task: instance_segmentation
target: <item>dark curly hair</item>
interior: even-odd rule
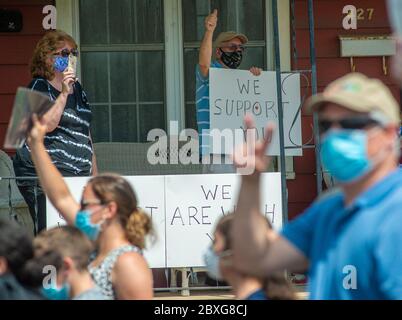
[[[33,56],[30,64],[30,68],[31,74],[33,78],[41,77],[51,81],[55,75],[53,64],[49,62],[49,55],[55,51],[63,46],[66,42],[70,44],[74,49],[77,49],[77,44],[71,36],[65,32],[60,30],[54,30],[46,33],[37,44],[34,50]]]

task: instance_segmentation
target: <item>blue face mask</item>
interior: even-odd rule
[[[60,288],[48,287],[50,288],[42,288],[42,292],[45,297],[50,300],[69,300],[70,296],[70,291],[71,287],[68,283],[64,283],[62,287]]]
[[[64,72],[67,67],[69,62],[69,58],[67,57],[56,57],[54,61],[54,65],[53,65],[55,70],[59,72]]]
[[[355,181],[362,177],[372,170],[373,166],[373,162],[368,158],[367,151],[367,132],[363,130],[332,130],[322,139],[321,152],[321,157],[324,167],[332,174],[335,179],[341,183],[347,183]]]
[[[98,237],[101,230],[101,226],[103,221],[101,223],[93,224],[91,221],[91,217],[92,213],[90,211],[86,210],[82,210],[77,213],[77,215],[75,221],[75,226],[80,230],[86,235],[87,235],[90,240],[95,241],[96,241]]]
[[[212,278],[218,280],[222,280],[222,276],[220,271],[219,262],[219,257],[214,251],[212,247],[209,247],[207,251],[205,253],[203,259],[204,257],[204,262],[207,268],[208,275]]]

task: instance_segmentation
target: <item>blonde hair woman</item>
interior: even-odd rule
[[[150,217],[141,211],[138,207],[136,196],[130,185],[123,177],[112,174],[106,174],[93,177],[87,184],[82,194],[81,203],[76,202],[69,190],[57,168],[53,165],[49,156],[44,147],[43,140],[47,128],[34,116],[34,126],[28,138],[28,143],[31,149],[33,161],[42,186],[49,199],[70,225],[74,225],[95,242],[97,248],[93,260],[89,266],[89,270],[97,285],[101,288],[103,293],[111,298],[120,299],[153,299],[153,288],[152,273],[142,254],[142,250],[145,246],[145,238],[152,230]]]

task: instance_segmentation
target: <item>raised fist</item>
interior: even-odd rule
[[[205,29],[208,31],[214,31],[217,25],[217,19],[218,21],[217,13],[218,15],[217,9],[214,9],[214,10],[211,14],[206,17],[205,22]]]

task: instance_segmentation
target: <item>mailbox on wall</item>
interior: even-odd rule
[[[375,56],[382,57],[383,63],[383,71],[386,76],[387,72],[386,57],[390,56],[395,55],[396,51],[396,45],[395,41],[391,36],[387,35],[375,35],[373,36],[364,35],[360,36],[339,36],[340,42],[341,57],[349,57],[351,65],[351,70],[355,72],[354,57],[371,57]]]
[[[12,10],[0,9],[0,32],[20,32],[22,29],[23,25],[23,21],[21,12],[16,10]]]

